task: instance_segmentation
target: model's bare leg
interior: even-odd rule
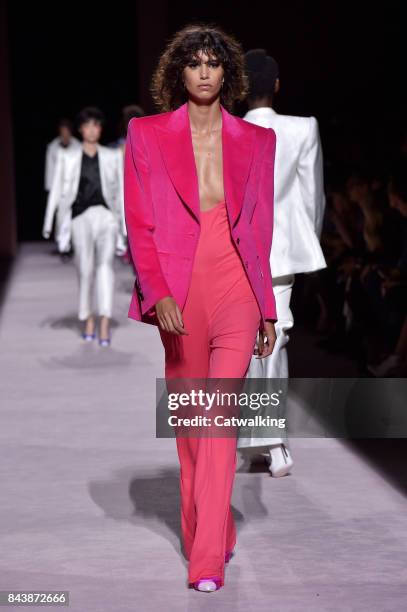
[[[91,336],[89,335],[94,335],[95,331],[95,320],[93,314],[92,314],[86,319],[85,330],[85,334]]]
[[[110,334],[110,318],[102,315],[100,318],[99,329],[99,338],[101,341],[105,340],[109,340]]]

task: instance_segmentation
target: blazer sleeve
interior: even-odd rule
[[[308,135],[301,152],[297,169],[305,211],[311,222],[318,237],[321,233],[324,213],[325,209],[325,199],[323,173],[323,158],[318,126],[317,120],[313,117],[310,117]]]
[[[116,151],[117,177],[118,185],[118,193],[117,198],[119,221],[120,219],[120,233],[124,236],[126,236],[126,227],[124,213],[124,163],[122,150],[119,147]]]
[[[130,250],[137,275],[141,302],[141,313],[143,314],[153,308],[158,301],[167,296],[171,296],[171,292],[163,275],[159,260],[153,236],[155,229],[154,213],[150,185],[150,169],[143,139],[142,130],[137,127],[137,119],[132,119],[128,126],[125,152],[124,175],[124,201],[125,219]]]
[[[55,213],[60,202],[62,191],[62,185],[64,169],[64,153],[62,149],[59,149],[57,155],[52,181],[48,195],[42,233],[43,237],[47,239],[50,237],[52,230]]]
[[[257,200],[252,219],[252,223],[263,275],[265,287],[265,310],[264,319],[276,322],[277,318],[276,306],[272,283],[272,273],[270,265],[270,259],[274,221],[274,173],[276,142],[276,134],[272,128],[267,128],[267,135],[262,157]]]
[[[46,149],[45,164],[44,188],[44,189],[49,192],[51,188],[52,184],[52,178],[54,169],[55,161],[55,152],[52,143],[48,144]]]

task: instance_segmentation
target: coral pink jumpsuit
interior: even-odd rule
[[[200,213],[201,229],[187,298],[182,314],[185,328],[189,335],[175,335],[158,327],[165,350],[165,378],[243,378],[248,368],[261,319],[261,312],[239,255],[231,239],[226,203],[222,201],[210,209]],[[218,576],[224,585],[225,552],[233,550],[236,540],[236,531],[230,503],[236,466],[236,437],[221,438],[217,437],[176,437],[180,466],[181,522],[184,550],[189,562],[188,578],[190,583],[206,577]]]

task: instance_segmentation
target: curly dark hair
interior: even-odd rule
[[[221,64],[224,70],[224,82],[220,94],[220,103],[230,111],[233,107],[235,101],[244,99],[248,92],[248,80],[245,73],[243,52],[240,43],[231,35],[227,34],[220,28],[213,24],[196,23],[187,25],[175,34],[168,43],[160,58],[152,79],[151,92],[155,103],[161,112],[174,110],[188,100],[188,93],[184,87],[182,77],[183,70],[200,51],[217,59]]]

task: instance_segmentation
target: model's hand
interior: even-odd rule
[[[173,297],[167,296],[157,302],[155,307],[158,320],[162,329],[171,333],[178,335],[189,335],[184,328],[184,325],[181,312],[176,302]]]
[[[265,321],[264,326],[264,330],[259,330],[259,335],[257,355],[258,359],[264,358],[272,354],[273,350],[276,340],[276,335],[274,323],[270,321]]]

